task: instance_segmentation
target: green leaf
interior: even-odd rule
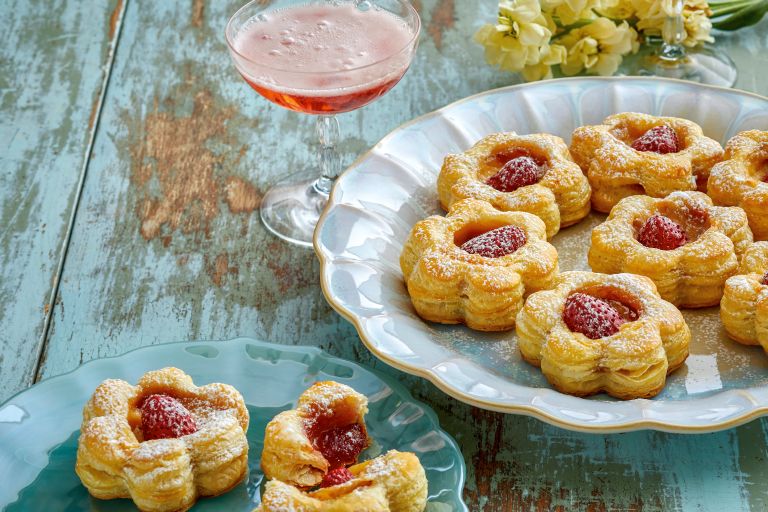
[[[759,22],[768,11],[768,0],[762,0],[741,9],[722,20],[713,22],[713,27],[720,30],[735,30],[744,27],[753,25]]]
[[[719,18],[734,13],[759,2],[759,0],[738,0],[730,2],[714,3],[710,2],[710,8],[712,12],[711,18]]]

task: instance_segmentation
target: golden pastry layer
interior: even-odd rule
[[[140,510],[151,512],[182,511],[191,507],[200,496],[214,496],[228,491],[243,479],[247,470],[248,443],[246,437],[249,415],[242,397],[232,386],[217,383],[196,387],[191,378],[175,367],[145,373],[135,387],[122,380],[106,380],[99,386],[84,408],[75,469],[83,484],[94,497],[102,499],[131,498]],[[191,414],[197,426],[197,432],[178,438],[144,440],[141,428],[141,412],[139,408],[144,398],[156,394],[171,396],[183,404]]]
[[[725,281],[737,271],[739,257],[753,241],[745,213],[739,208],[714,207],[709,197],[699,192],[675,192],[663,199],[656,199],[646,196],[634,196],[623,199],[613,208],[606,221],[593,229],[588,256],[588,262],[593,271],[611,274],[624,272],[648,276],[655,284],[662,298],[680,307],[691,308],[713,306],[721,300]],[[675,249],[665,250],[644,246],[637,239],[638,231],[645,221],[655,214],[663,215],[680,224],[686,232],[688,243]]]
[[[556,280],[553,289],[538,292],[531,295],[518,315],[516,327],[519,348],[524,359],[535,366],[539,366],[549,382],[559,391],[578,396],[585,396],[603,391],[619,399],[646,398],[657,395],[664,386],[667,374],[679,367],[687,358],[690,339],[690,331],[681,314],[672,304],[661,299],[649,278],[630,274],[607,275],[588,272],[573,271],[561,273]],[[565,304],[570,295],[578,292],[620,302],[637,313],[637,319],[623,324],[615,334],[594,340],[569,329],[562,316]]]
[[[325,430],[357,424],[367,440],[364,416],[367,412],[367,398],[346,385],[331,381],[314,383],[299,398],[296,409],[285,411],[277,415],[266,427],[264,445],[261,458],[261,467],[267,478],[280,480],[294,486],[309,487],[318,486],[332,465],[315,445],[310,436],[311,429],[320,422]]]
[[[729,337],[740,343],[747,345],[760,345],[768,354],[768,285],[764,284],[764,277],[768,270],[768,242],[757,242],[750,247],[743,256],[738,275],[733,276],[726,281],[724,293],[720,306],[720,314],[723,325]]]
[[[413,228],[401,254],[400,264],[411,300],[417,313],[426,320],[449,324],[464,323],[470,328],[486,331],[511,329],[525,297],[531,292],[549,287],[558,270],[557,250],[547,242],[544,223],[536,216],[523,212],[501,212],[484,201],[468,199],[455,203],[447,217],[433,216],[419,222]],[[519,227],[527,237],[526,243],[512,254],[494,258],[469,253],[459,247],[467,240],[500,227],[509,225]]]
[[[567,146],[561,138],[547,134],[518,135],[514,133],[497,133],[484,137],[465,153],[448,155],[445,159],[437,183],[440,201],[444,209],[449,210],[456,202],[470,198],[486,201],[501,211],[522,211],[536,215],[544,221],[548,238],[553,236],[562,228],[573,224],[584,218],[590,211],[590,188],[586,178],[571,157]],[[520,156],[530,156],[545,172],[538,182],[508,192],[500,191],[485,182],[499,171],[507,161]]]
[[[622,113],[607,117],[601,125],[579,127],[573,132],[570,150],[573,157],[587,176],[592,189],[592,207],[600,212],[608,212],[623,198],[634,195],[643,194],[655,197],[664,197],[672,192],[680,190],[696,190],[705,191],[710,168],[722,158],[723,150],[719,143],[703,135],[702,129],[696,124],[684,119],[672,117],[659,117],[638,113]],[[662,154],[632,149],[631,144],[649,130],[663,124],[673,129],[682,147],[678,152]]]
[[[768,184],[765,180],[768,176],[768,131],[751,130],[742,132],[730,139],[726,146],[724,161],[716,165],[712,168],[708,183],[708,193],[717,205],[741,207],[746,212],[755,240],[768,240]]]
[[[349,470],[354,478],[342,484],[323,488],[308,493],[278,480],[268,481],[260,506],[255,512],[288,512],[292,511],[313,512],[421,512],[426,508],[427,496],[427,482],[425,472],[418,459],[414,454],[392,450],[374,459],[351,466]]]

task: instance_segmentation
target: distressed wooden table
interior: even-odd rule
[[[0,5],[0,281],[0,401],[43,378],[66,372],[91,359],[118,354],[140,346],[172,341],[250,336],[288,344],[308,344],[395,374],[366,351],[352,327],[326,305],[318,284],[318,265],[312,251],[292,248],[266,233],[257,216],[260,194],[274,178],[314,163],[316,155],[311,118],[280,109],[259,98],[236,74],[227,53],[222,32],[228,16],[243,1],[59,0],[4,0]],[[471,510],[662,510],[708,511],[768,510],[768,421],[764,420],[719,433],[690,436],[643,432],[620,435],[590,435],[568,432],[531,419],[480,410],[454,401],[422,379],[401,375],[416,397],[430,404],[461,445],[469,471],[465,496]],[[379,102],[342,117],[343,153],[347,162],[404,121],[470,94],[514,82],[513,77],[490,70],[470,37],[483,20],[493,20],[496,1],[416,0],[425,24],[418,56],[404,80]],[[768,95],[768,19],[757,26],[718,38],[740,67],[739,88]]]

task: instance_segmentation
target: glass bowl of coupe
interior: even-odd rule
[[[416,51],[420,26],[419,16],[407,0],[363,0],[349,1],[331,0],[308,3],[304,0],[286,0],[270,1],[254,0],[244,6],[233,15],[226,27],[226,36],[232,58],[238,71],[250,86],[265,98],[287,109],[316,116],[316,129],[320,144],[319,177],[309,179],[303,169],[275,185],[263,196],[260,209],[262,221],[271,232],[292,243],[309,247],[317,220],[328,199],[334,180],[341,170],[341,162],[336,150],[340,135],[336,114],[358,109],[382,96],[398,83],[407,70]]]

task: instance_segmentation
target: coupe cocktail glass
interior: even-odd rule
[[[290,110],[316,115],[316,128],[320,143],[319,178],[307,179],[306,172],[291,176],[276,184],[263,196],[260,209],[262,221],[271,232],[292,243],[311,247],[314,228],[330,193],[332,185],[342,166],[336,147],[339,140],[339,127],[335,115],[362,107],[388,92],[405,74],[416,51],[420,26],[419,16],[407,0],[331,0],[319,1],[297,0],[253,0],[237,11],[226,25],[226,39],[237,70],[251,87],[267,99]]]

